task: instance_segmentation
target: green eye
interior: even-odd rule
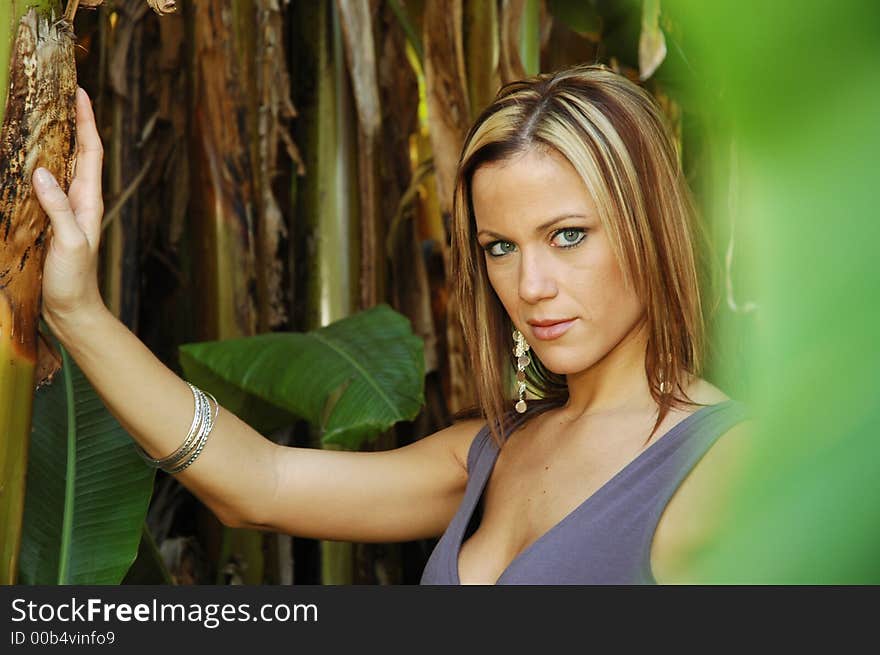
[[[556,247],[567,248],[577,247],[585,238],[587,230],[586,228],[562,228],[555,232],[551,240]],[[491,257],[498,258],[516,250],[516,246],[513,243],[499,240],[488,244],[483,248]]]
[[[586,230],[583,228],[565,228],[558,230],[553,237],[554,242],[559,237],[563,237],[557,244],[559,247],[568,248],[576,246],[582,242],[586,235]]]
[[[491,256],[496,257],[502,256],[508,252],[511,252],[516,248],[512,243],[504,241],[497,241],[488,245],[485,249]]]

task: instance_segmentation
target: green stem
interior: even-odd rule
[[[59,347],[62,357],[67,409],[67,457],[65,481],[65,499],[62,525],[59,561],[58,584],[68,584],[70,572],[70,561],[74,514],[76,471],[77,427],[76,416],[76,411],[70,360],[67,352],[59,343]]]
[[[540,0],[526,0],[520,25],[520,50],[521,60],[527,75],[532,76],[540,72]]]

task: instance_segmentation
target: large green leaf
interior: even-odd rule
[[[183,345],[180,350],[181,364],[190,381],[212,392],[225,407],[253,426],[281,426],[286,417],[275,409],[272,416],[261,415],[258,410],[267,403],[288,413],[286,420],[291,423],[294,416],[305,419],[321,430],[323,443],[333,443],[352,448],[388,429],[397,421],[414,419],[424,401],[423,387],[424,365],[422,340],[412,333],[409,321],[386,305],[380,305],[309,333],[273,333],[243,338]]]
[[[82,373],[62,349],[64,365],[52,384],[37,391],[35,395],[18,580],[24,584],[118,584],[136,557],[143,524],[152,492],[154,470],[146,467],[134,449],[132,440],[105,407]]]
[[[142,534],[136,559],[125,575],[122,584],[129,585],[156,585],[160,584],[173,585],[175,582],[164,562],[154,539],[146,523],[142,527]]]

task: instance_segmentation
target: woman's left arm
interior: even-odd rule
[[[738,424],[719,437],[681,483],[665,509],[654,536],[651,552],[651,566],[655,578],[659,584],[700,584],[713,582],[705,578],[704,559],[715,550],[730,527],[730,516],[732,505],[750,461],[753,450],[754,423],[750,420]]]

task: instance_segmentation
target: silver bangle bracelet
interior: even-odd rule
[[[202,420],[202,415],[203,411],[200,402],[200,391],[194,385],[187,383],[192,392],[194,400],[194,414],[192,423],[186,438],[181,446],[169,456],[162,458],[153,458],[139,445],[135,443],[135,448],[147,464],[154,468],[160,468],[168,465],[179,459],[187,452],[197,432],[197,429]]]
[[[188,459],[197,448],[201,440],[205,425],[210,421],[210,414],[211,410],[210,403],[204,392],[198,389],[199,403],[200,407],[199,412],[199,419],[196,431],[191,441],[182,452],[179,457],[168,463],[164,463],[160,466],[161,470],[168,472],[171,469],[175,468],[182,462]]]
[[[164,471],[170,474],[175,474],[181,472],[192,464],[200,455],[207,441],[219,413],[219,404],[211,394],[208,394],[214,401],[215,408],[213,417],[211,416],[209,404],[206,421],[200,427],[198,443],[191,455],[186,462],[172,468],[163,468]]]
[[[210,419],[210,405],[204,392],[190,383],[187,383],[193,393],[194,401],[194,417],[188,434],[182,445],[172,454],[163,458],[153,458],[139,445],[135,443],[135,449],[149,466],[165,470],[169,467],[174,467],[189,456],[198,446],[199,436],[206,418]],[[216,399],[212,395],[211,397],[217,405]]]

